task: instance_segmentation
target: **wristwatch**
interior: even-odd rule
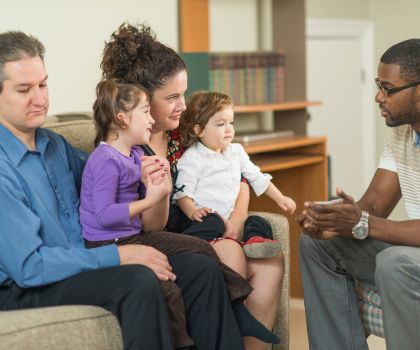
[[[362,211],[362,213],[361,217],[359,221],[352,229],[352,233],[354,238],[359,240],[363,240],[367,238],[368,237],[369,229],[368,223],[369,213],[365,211]]]

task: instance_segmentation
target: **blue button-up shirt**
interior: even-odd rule
[[[30,287],[39,286],[59,281],[84,271],[118,265],[120,262],[116,246],[112,245],[91,249],[85,249],[79,222],[79,193],[81,176],[86,159],[86,155],[72,146],[61,137],[49,130],[40,128],[36,130],[36,151],[31,151],[4,126],[0,124],[0,284],[7,284],[14,280],[20,287]]]

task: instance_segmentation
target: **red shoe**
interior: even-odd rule
[[[258,236],[254,236],[244,243],[243,249],[246,256],[250,258],[270,258],[276,256],[281,249],[281,245],[278,241],[264,238]]]

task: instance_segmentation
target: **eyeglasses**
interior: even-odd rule
[[[405,89],[419,85],[420,85],[420,81],[414,82],[400,87],[390,88],[384,87],[378,79],[379,78],[375,78],[375,82],[377,86],[378,90],[380,90],[384,95],[388,97],[390,95]]]

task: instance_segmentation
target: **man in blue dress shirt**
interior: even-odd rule
[[[174,279],[184,292],[189,321],[194,324],[202,324],[190,333],[195,342],[209,344],[202,348],[210,349],[223,348],[242,349],[241,336],[232,312],[222,275],[216,263],[205,255],[181,254],[170,258],[151,247],[139,245],[110,245],[92,249],[86,249],[82,238],[78,212],[80,181],[87,155],[73,147],[62,137],[42,127],[48,110],[48,98],[47,75],[43,61],[44,47],[37,39],[20,32],[0,33],[0,310],[8,310],[70,304],[99,305],[112,312],[119,319],[122,330],[125,349],[173,349],[171,327],[158,280]]]

